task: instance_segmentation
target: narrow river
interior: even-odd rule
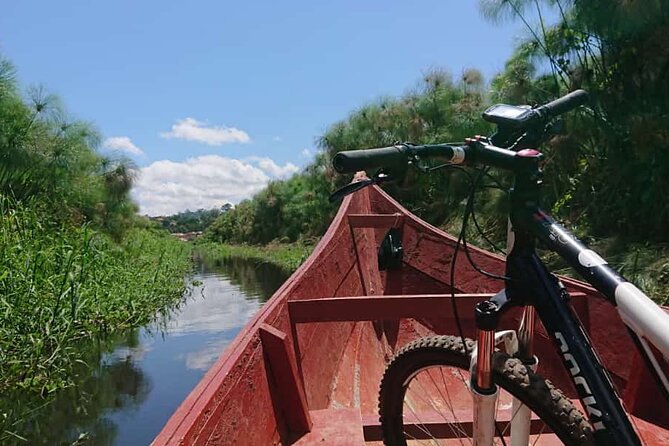
[[[106,345],[91,346],[90,362],[98,363],[93,371],[82,371],[79,385],[62,393],[57,400],[36,417],[30,437],[31,444],[71,444],[78,441],[87,445],[148,445],[181,402],[193,388],[249,319],[287,278],[284,273],[271,265],[233,259],[214,265],[199,263],[197,273],[191,278],[198,282],[179,308],[159,323],[130,332]]]

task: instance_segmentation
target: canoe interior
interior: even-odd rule
[[[285,283],[239,335],[174,414],[153,443],[157,445],[290,444],[374,444],[380,440],[377,411],[378,388],[386,363],[399,348],[417,337],[433,334],[457,334],[450,297],[452,282],[457,294],[457,308],[465,335],[473,337],[473,306],[487,294],[499,291],[501,283],[479,275],[461,254],[458,258],[454,282],[449,274],[456,239],[415,217],[377,187],[369,187],[346,198],[326,235],[304,265]],[[669,408],[615,310],[587,285],[565,278],[574,306],[647,444],[669,444]],[[577,396],[541,324],[537,322],[536,348],[540,361],[538,373],[548,377],[572,399]],[[377,270],[377,248],[391,226],[401,230],[404,254],[401,268],[387,272]],[[503,273],[503,258],[471,247],[473,260],[482,268],[493,273]],[[516,308],[505,315],[501,328],[516,328],[520,312]],[[540,444],[554,444],[549,435]],[[463,400],[463,410],[467,411],[467,400]]]

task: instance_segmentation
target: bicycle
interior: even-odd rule
[[[499,429],[495,419],[501,388],[512,396],[511,419],[507,421],[512,445],[527,445],[530,440],[532,411],[566,444],[637,445],[641,442],[621,403],[611,379],[598,358],[580,322],[568,304],[569,294],[556,276],[550,273],[536,252],[538,242],[560,256],[617,308],[624,323],[634,334],[643,354],[664,388],[665,398],[669,395],[669,382],[651,350],[650,344],[665,357],[669,357],[669,316],[651,300],[539,207],[542,172],[542,154],[534,149],[550,135],[556,117],[586,103],[587,92],[578,90],[547,104],[534,108],[498,104],[485,111],[482,118],[498,126],[494,135],[467,139],[464,144],[425,144],[399,143],[391,147],[338,152],[333,159],[334,170],[343,173],[380,168],[372,178],[345,186],[332,196],[336,199],[369,185],[389,181],[392,172],[401,172],[411,164],[426,172],[445,166],[484,166],[471,190],[490,167],[512,172],[514,180],[510,195],[508,250],[503,289],[492,298],[477,304],[475,309],[476,341],[466,339],[459,324],[454,299],[453,307],[459,332],[458,336],[434,336],[416,340],[399,351],[387,367],[381,383],[379,407],[384,443],[391,445],[406,445],[408,440],[426,438],[472,436],[475,445],[492,445],[496,434],[504,440],[506,432]],[[447,373],[459,373],[472,396],[473,423],[471,431],[430,432],[430,422],[415,424],[417,414],[413,407],[421,404],[417,397],[407,404],[408,392],[423,377],[428,384],[424,394],[441,392],[436,382],[444,366],[454,368]],[[537,315],[553,342],[574,385],[587,418],[562,393],[534,371],[538,361],[533,352],[534,330]],[[512,307],[523,307],[522,318],[518,329],[496,332],[500,316]],[[459,246],[467,253],[465,230],[473,192],[466,206],[463,225],[451,266],[451,278]],[[445,163],[434,168],[425,167],[422,162],[437,158]],[[405,429],[404,420],[411,418],[413,427]],[[450,396],[442,396],[447,406]]]

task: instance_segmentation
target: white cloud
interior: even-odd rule
[[[259,168],[266,172],[275,177],[282,178],[287,177],[299,171],[298,167],[292,163],[289,162],[282,166],[277,165],[272,159],[265,157],[249,157],[248,160],[257,164]]]
[[[129,137],[125,136],[120,136],[116,137],[111,137],[106,139],[103,143],[103,147],[108,149],[121,151],[136,155],[143,155],[144,153],[141,149],[134,144]]]
[[[301,156],[305,158],[309,158],[311,154],[311,152],[310,150],[305,148],[301,153]]]
[[[275,136],[271,139],[274,139],[272,140],[278,142],[282,141],[282,138],[278,136]]]
[[[184,119],[179,120],[171,126],[171,131],[159,134],[162,137],[168,139],[174,138],[205,143],[214,146],[219,146],[228,143],[246,143],[250,142],[250,138],[248,134],[242,130],[233,127],[217,126],[210,126],[205,123],[192,118],[188,117]]]
[[[215,155],[207,155],[189,159],[183,162],[175,162],[168,160],[157,161],[139,170],[138,179],[133,189],[133,195],[139,204],[141,213],[154,216],[174,214],[188,209],[193,210],[203,208],[207,209],[222,205],[228,202],[236,203],[258,192],[273,178],[282,177],[298,170],[291,162],[279,167],[272,159],[257,157],[247,160],[232,159]]]

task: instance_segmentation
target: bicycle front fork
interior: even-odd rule
[[[537,365],[533,355],[533,347],[535,312],[533,307],[525,306],[518,333],[512,330],[495,332],[502,307],[507,301],[504,289],[488,301],[480,302],[476,307],[477,346],[472,358],[472,371],[470,387],[473,399],[473,439],[476,446],[491,446],[496,434],[495,430],[497,402],[499,391],[493,380],[493,356],[496,346],[503,343],[507,354],[520,357],[534,369]],[[510,423],[511,446],[528,445],[530,432],[530,410],[514,397],[513,399]],[[497,433],[506,435],[506,429]]]

